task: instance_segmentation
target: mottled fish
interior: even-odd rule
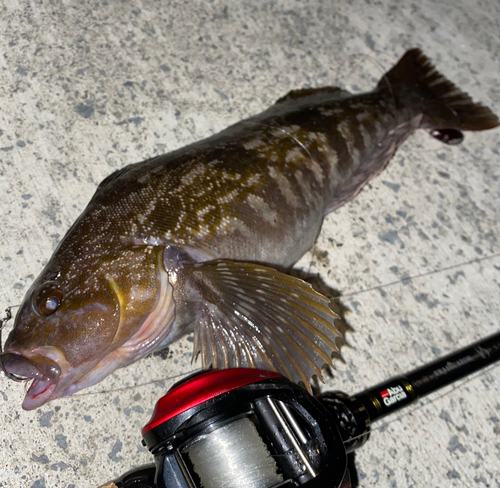
[[[312,247],[325,216],[353,198],[363,186],[384,168],[400,144],[417,128],[426,128],[443,141],[459,142],[462,130],[484,130],[499,126],[498,118],[439,74],[419,49],[408,51],[372,92],[355,95],[335,87],[292,91],[263,113],[240,122],[211,137],[181,149],[116,171],[101,183],[88,206],[67,233],[50,260],[25,297],[1,357],[7,376],[33,379],[22,407],[31,409],[94,384],[116,370],[194,331],[194,354],[201,354],[203,367],[256,367],[280,371],[294,381],[307,383],[337,351],[338,332],[327,299],[300,280],[282,273]]]

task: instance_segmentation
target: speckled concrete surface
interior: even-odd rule
[[[354,91],[370,90],[384,71],[407,49],[419,45],[443,73],[478,100],[500,112],[500,5],[497,0],[440,2],[355,1],[351,2],[292,1],[264,2],[156,2],[152,0],[88,2],[37,2],[2,0],[0,7],[0,151],[1,264],[0,307],[17,304],[67,229],[84,207],[101,179],[117,168],[181,146],[215,132],[244,117],[259,112],[292,88],[336,84]],[[500,266],[500,130],[467,135],[464,145],[448,148],[421,131],[406,142],[385,172],[348,205],[328,217],[315,249],[297,264],[343,294],[342,303],[351,309],[349,343],[334,379],[325,386],[353,393],[397,373],[403,372],[498,330]],[[150,458],[140,444],[140,427],[148,420],[155,402],[179,376],[194,370],[190,362],[191,342],[189,337],[171,348],[168,359],[149,358],[122,370],[95,387],[32,412],[21,411],[24,386],[0,379],[1,429],[0,487],[94,487]],[[453,388],[449,388],[379,427],[357,457],[361,487],[500,487],[500,373],[496,366]]]

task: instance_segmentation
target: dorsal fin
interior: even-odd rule
[[[350,93],[335,86],[326,86],[328,87],[314,88],[306,88],[293,90],[288,93],[276,101],[275,105],[279,105],[289,103],[297,103],[301,104],[306,103],[314,104],[323,103],[330,101],[341,99],[352,95]]]
[[[96,194],[98,192],[126,173],[131,169],[133,165],[127,165],[125,167],[115,171],[109,175],[103,180],[101,182],[96,190]]]

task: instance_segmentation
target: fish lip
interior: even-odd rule
[[[8,351],[1,355],[2,365],[5,372],[8,377],[20,381],[31,381],[31,384],[27,392],[22,405],[23,410],[32,410],[42,405],[51,399],[58,386],[61,373],[61,369],[56,362],[46,356],[34,355],[29,356],[15,351]]]
[[[61,387],[61,383],[67,376],[68,371],[70,367],[63,352],[58,348],[51,346],[42,346],[31,350],[22,350],[8,349],[1,355],[5,370],[8,374],[13,374],[27,381],[31,380],[31,384],[26,393],[22,406],[23,410],[33,410],[53,399],[57,398],[57,393]]]
[[[14,351],[7,351],[1,356],[2,366],[7,376],[15,380],[21,381],[26,380],[36,380],[45,381],[49,383],[54,383],[58,381],[61,371],[60,367],[51,359],[46,357],[35,355],[28,357],[27,355]]]
[[[50,400],[54,399],[53,394],[56,390],[59,382],[54,383],[47,380],[33,379],[33,380],[22,404],[22,408],[27,411],[33,410],[41,406]]]

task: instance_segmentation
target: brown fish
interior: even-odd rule
[[[293,380],[307,383],[333,355],[339,335],[327,299],[300,280],[273,269],[287,269],[313,245],[325,215],[352,199],[369,180],[383,169],[401,143],[417,128],[431,129],[442,140],[460,141],[460,130],[486,130],[500,125],[497,117],[440,75],[418,48],[407,52],[393,69],[388,72],[372,92],[354,95],[335,87],[292,91],[266,111],[232,126],[218,134],[174,152],[123,168],[102,181],[89,205],[67,233],[44,270],[27,293],[1,357],[7,375],[33,379],[22,406],[31,410],[54,398],[68,395],[95,383],[114,371],[194,330],[194,354],[200,353],[204,367],[256,367],[280,371]]]

